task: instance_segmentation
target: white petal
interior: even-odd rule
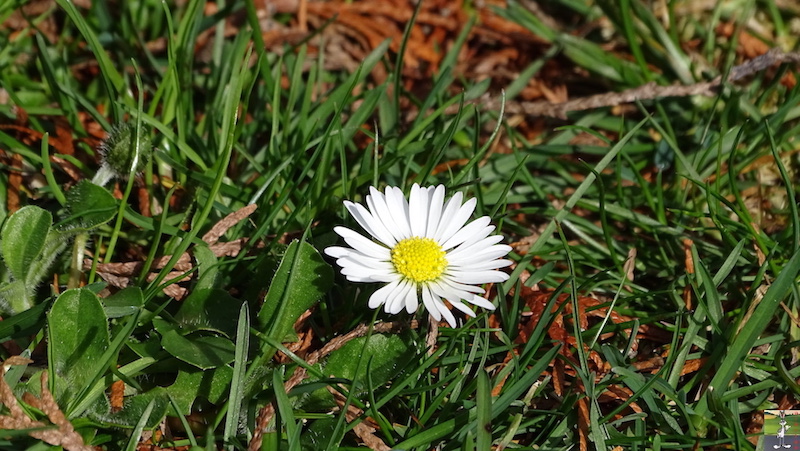
[[[409,218],[412,236],[424,237],[427,229],[427,225],[429,218],[429,203],[430,197],[428,193],[431,188],[421,188],[416,182],[412,187],[409,199]]]
[[[400,283],[399,287],[390,299],[387,299],[384,309],[386,313],[394,314],[398,313],[406,306],[406,301],[410,295],[416,296],[416,287],[411,283],[405,280]]]
[[[474,239],[481,233],[487,229],[487,226],[490,222],[490,217],[484,216],[473,221],[460,229],[448,240],[441,244],[442,248],[445,250],[455,247],[470,239]],[[482,238],[488,235],[493,230],[492,226],[489,230]]]
[[[390,250],[370,240],[358,233],[345,227],[338,226],[334,228],[334,231],[345,239],[345,240],[353,249],[357,250],[363,254],[379,260],[389,260],[391,256]]]
[[[449,252],[450,256],[453,258],[458,258],[463,255],[473,255],[481,252],[494,246],[505,238],[501,235],[491,235],[469,243],[466,242]],[[499,245],[504,247],[506,250],[506,254],[511,251],[511,247],[506,245]]]
[[[477,295],[473,295],[471,299],[464,299],[467,301],[479,307],[489,310],[495,310],[496,307],[487,299]]]
[[[397,290],[400,281],[398,280],[390,283],[379,289],[374,292],[370,297],[368,304],[369,308],[375,309],[379,307],[384,304],[388,296],[389,296]]]
[[[395,245],[397,241],[383,223],[372,215],[366,208],[359,204],[346,201],[343,203],[353,217],[365,231],[381,242],[389,246]]]
[[[477,203],[477,199],[471,198],[462,206],[450,214],[450,205],[447,206],[442,216],[442,220],[440,226],[437,230],[435,239],[441,243],[448,241],[456,232],[462,228],[473,212]],[[450,200],[453,202],[457,196],[460,204],[460,192]]]
[[[338,246],[330,246],[324,250],[324,253],[329,256],[335,258],[339,258],[348,255],[352,252],[352,249]]]
[[[452,221],[461,205],[461,199],[463,195],[461,192],[458,192],[445,202],[436,228],[432,236],[431,237],[438,240],[444,230]],[[444,242],[444,240],[439,240],[439,242]]]
[[[391,263],[368,256],[354,249],[346,248],[341,248],[346,250],[347,252],[339,256],[337,254],[337,263],[341,266],[348,266],[349,264],[353,264],[366,267],[367,268],[382,267],[386,267],[386,264],[391,264]],[[455,270],[459,269],[457,266]]]
[[[455,250],[466,248],[474,246],[491,235],[495,228],[492,224],[486,226],[486,227],[465,240],[464,242],[457,246]],[[503,239],[502,235],[496,235],[501,237],[497,239],[497,243]]]
[[[337,260],[337,262],[342,268],[340,273],[352,281],[367,282],[389,282],[398,279],[398,276],[380,268],[372,266],[365,266],[354,260],[345,258]]]
[[[458,249],[451,252],[446,257],[451,264],[455,265],[456,263],[467,266],[473,263],[491,260],[506,256],[512,249],[510,246],[504,245],[478,246],[477,245],[467,249],[469,252]]]
[[[450,277],[445,276],[434,284],[441,287],[441,290],[450,291],[460,291],[464,292],[463,298],[471,296],[474,293],[482,294],[486,292],[484,289],[478,286],[469,284],[464,284],[451,279]],[[442,296],[445,297],[449,299],[449,296]]]
[[[336,262],[341,268],[354,267],[359,267],[364,269],[364,271],[376,274],[384,274],[397,276],[393,265],[389,262],[378,260],[362,254],[354,250],[350,250],[347,254],[337,258]]]
[[[447,321],[451,328],[457,327],[457,323],[456,319],[450,310],[441,300],[438,302],[442,304],[440,310],[444,319]]]
[[[409,296],[406,300],[405,305],[407,313],[413,313],[417,311],[419,303],[419,298],[416,287],[411,293],[414,296]]]
[[[479,284],[503,282],[509,279],[509,275],[503,272],[491,270],[492,271],[474,271],[463,270],[459,271],[448,271],[448,276],[459,282]]]
[[[412,236],[409,221],[409,205],[401,189],[397,187],[387,187],[385,196],[386,204],[393,221],[392,225],[396,231],[395,235],[400,239],[408,238]]]
[[[430,287],[433,293],[440,297],[445,298],[449,300],[451,299],[455,300],[459,299],[470,298],[473,296],[473,293],[456,288],[451,285],[444,283],[437,284],[431,284]]]
[[[383,224],[383,225],[394,238],[396,241],[392,245],[404,238],[397,228],[394,224],[394,220],[383,194],[373,187],[370,187],[371,194],[366,198],[368,206],[374,217]]]
[[[423,302],[425,303],[426,307],[433,317],[438,321],[443,317],[451,327],[456,327],[456,323],[455,318],[447,307],[440,298],[431,292],[427,287],[423,287],[422,292]]]
[[[495,229],[495,225],[489,224],[486,228],[477,233],[473,236],[463,242],[461,246],[470,246],[490,236]]]
[[[437,321],[441,320],[441,313],[438,306],[434,300],[434,296],[427,287],[423,286],[421,290],[423,304],[430,315]]]
[[[418,303],[418,299],[417,286],[411,283],[411,289],[407,292],[406,292],[404,301],[400,307],[395,313],[399,313],[403,306],[410,313],[416,311]]]
[[[475,271],[480,270],[488,270],[504,268],[513,264],[513,261],[501,259],[492,260],[470,261],[472,259],[464,259],[467,261],[458,261],[454,262],[448,259],[449,267],[453,270],[458,270],[467,269]]]
[[[462,192],[458,192],[445,202],[441,214],[438,225],[434,234],[432,237],[441,243],[447,240],[439,240],[445,230],[445,229],[452,225],[453,221],[462,205],[461,201],[463,197]]]
[[[340,266],[356,265],[371,269],[388,268],[389,271],[394,272],[394,268],[390,262],[383,258],[379,259],[362,253],[356,249],[345,248],[348,252],[338,257],[337,262]],[[457,266],[455,270],[459,269]]]
[[[404,280],[400,280],[400,287],[393,293],[392,297],[386,300],[386,305],[383,306],[383,311],[387,313],[395,314],[402,310],[409,292],[414,287]]]
[[[476,316],[475,312],[474,312],[468,307],[464,304],[459,301],[454,300],[450,299],[447,299],[450,304],[450,305],[469,316],[474,317]]]
[[[440,223],[441,217],[443,210],[443,205],[445,193],[444,185],[439,185],[431,192],[429,188],[428,195],[430,196],[428,204],[429,206],[428,218],[426,231],[424,236],[426,237],[433,238]]]
[[[367,278],[349,275],[345,275],[346,279],[351,282],[360,283],[370,283],[375,282],[370,278],[372,277],[365,277]]]

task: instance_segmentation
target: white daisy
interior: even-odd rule
[[[367,207],[345,200],[344,205],[363,229],[372,236],[372,240],[346,227],[335,227],[334,231],[341,236],[350,247],[327,247],[325,254],[335,258],[344,276],[351,282],[378,282],[387,284],[371,294],[368,307],[377,308],[382,305],[387,313],[399,313],[404,307],[410,314],[417,310],[420,298],[428,312],[438,321],[443,317],[454,328],[456,324],[455,317],[442,300],[446,299],[453,307],[474,318],[475,314],[463,301],[491,310],[495,308],[489,300],[481,296],[486,291],[477,285],[506,281],[510,275],[498,270],[511,264],[509,260],[501,259],[511,250],[510,246],[498,244],[504,237],[500,235],[490,235],[496,228],[490,224],[490,218],[485,216],[466,224],[476,206],[476,199],[472,198],[462,205],[462,193],[458,192],[445,203],[445,186],[424,187],[414,184],[408,202],[400,188],[387,186],[385,194],[372,187],[366,198]]]

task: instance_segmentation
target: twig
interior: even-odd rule
[[[438,339],[438,322],[432,315],[428,315],[428,321],[429,329],[426,338],[427,354],[429,357],[434,354],[436,344]]]
[[[510,114],[523,114],[529,116],[542,116],[567,119],[567,112],[578,111],[618,105],[638,101],[669,97],[682,97],[694,95],[711,96],[715,95],[717,88],[723,84],[723,76],[718,76],[714,80],[687,85],[679,85],[661,86],[653,82],[634,88],[619,92],[612,92],[573,99],[565,102],[555,104],[547,101],[523,102],[507,102],[506,111]],[[735,82],[753,74],[764,70],[776,64],[785,63],[800,64],[800,52],[794,52],[786,53],[777,48],[773,48],[768,52],[745,62],[732,68],[725,79],[726,82]],[[488,94],[485,94],[473,102],[483,106],[485,110],[499,110],[499,102]],[[459,106],[455,106],[448,109],[448,113],[454,113]]]

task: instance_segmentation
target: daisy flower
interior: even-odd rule
[[[462,193],[458,192],[445,202],[445,186],[423,187],[414,183],[408,201],[399,187],[387,187],[384,194],[372,186],[366,198],[367,207],[345,200],[344,206],[372,239],[348,228],[339,226],[333,229],[350,247],[333,246],[325,249],[326,254],[337,259],[336,263],[342,268],[341,272],[349,281],[386,284],[371,295],[368,306],[374,309],[382,305],[386,313],[397,314],[404,308],[410,313],[415,312],[421,300],[429,314],[438,321],[443,318],[453,327],[457,326],[455,318],[443,299],[456,309],[474,318],[475,313],[461,301],[491,310],[495,308],[489,300],[482,296],[485,292],[481,284],[506,281],[510,275],[498,270],[511,264],[509,260],[501,259],[511,250],[510,246],[497,244],[503,239],[503,235],[491,235],[495,228],[486,215],[467,223],[478,202],[473,198],[462,204]]]

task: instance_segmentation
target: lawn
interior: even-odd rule
[[[797,409],[800,402],[800,216],[797,205],[800,93],[796,78],[800,8],[790,2],[665,0],[515,2],[385,1],[11,0],[0,3],[0,360],[0,449],[132,450],[513,449],[569,450],[755,449],[764,429],[764,412]]]

